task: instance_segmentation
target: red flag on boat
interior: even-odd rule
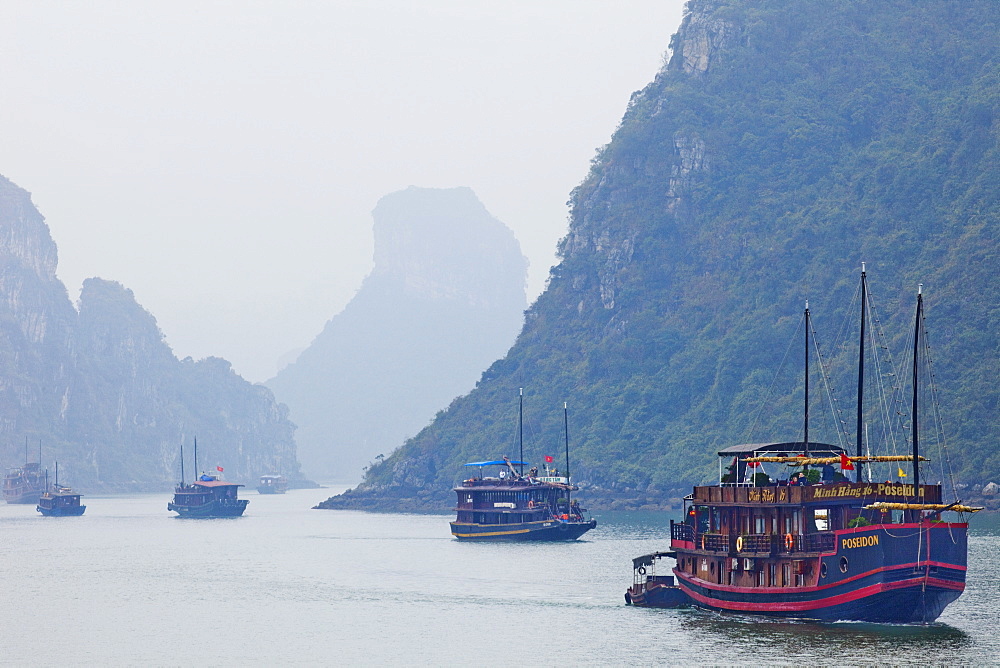
[[[544,459],[546,463],[550,463],[554,462],[554,458],[551,456],[545,456]]]
[[[855,467],[849,458],[845,453],[841,453],[840,458],[840,466],[842,470],[854,470]]]
[[[223,472],[223,467],[219,466],[216,467],[216,468],[218,472]]]

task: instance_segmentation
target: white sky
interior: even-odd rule
[[[529,301],[542,292],[558,239],[566,234],[569,192],[585,177],[596,148],[608,142],[633,92],[652,80],[682,16],[683,0],[411,0],[303,2],[200,1],[54,2],[39,0],[0,0],[0,172],[31,193],[59,248],[59,274],[75,301],[84,278],[95,276],[122,282],[155,317],[178,357],[225,356],[246,379],[263,382],[277,371],[279,357],[307,345],[348,301],[372,267],[372,210],[380,196],[410,186],[472,188],[490,212],[514,230],[530,263]]]

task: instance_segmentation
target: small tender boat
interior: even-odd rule
[[[71,488],[60,485],[58,479],[58,461],[55,466],[55,483],[40,496],[36,508],[43,516],[79,516],[85,513],[86,506],[81,504],[81,494],[74,492]]]
[[[676,552],[653,552],[633,559],[634,580],[632,585],[625,593],[626,604],[644,607],[670,608],[685,607],[692,605],[692,599],[676,584],[673,576],[656,574],[656,566],[658,561],[665,557],[676,558]]]
[[[284,476],[278,475],[263,475],[260,478],[257,490],[259,494],[283,494],[287,492],[288,488],[288,481]]]

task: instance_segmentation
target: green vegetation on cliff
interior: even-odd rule
[[[572,193],[570,226],[547,289],[528,312],[524,329],[508,355],[488,368],[474,392],[456,400],[426,429],[370,471],[361,487],[329,502],[329,506],[447,507],[463,461],[515,453],[517,387],[526,388],[526,459],[558,454],[562,441],[561,402],[570,401],[575,480],[588,485],[588,496],[627,496],[639,503],[664,503],[673,490],[714,477],[714,451],[736,442],[802,439],[800,378],[793,371],[773,382],[809,299],[843,409],[851,410],[854,394],[852,337],[842,332],[862,261],[867,264],[881,319],[897,358],[903,354],[918,282],[925,285],[928,324],[953,465],[962,481],[983,482],[983,471],[1000,469],[1000,434],[995,383],[1000,344],[998,219],[1000,214],[1000,154],[997,143],[1000,96],[1000,4],[986,1],[902,2],[867,0],[703,0],[690,3],[680,30],[671,40],[671,61],[648,87],[634,95],[613,140],[598,153],[584,182]],[[817,419],[810,438],[837,442],[832,418]],[[825,398],[818,393],[813,411],[820,416]]]

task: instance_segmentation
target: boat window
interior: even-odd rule
[[[848,560],[846,556],[840,556],[839,566],[842,573],[848,573]]]
[[[828,531],[830,524],[829,525],[830,509],[816,509],[813,514],[814,520],[814,525],[817,531]]]
[[[765,518],[762,516],[754,516],[754,534],[760,535],[765,533]]]
[[[825,561],[821,564],[820,573],[820,574],[822,578],[826,578],[827,577],[828,569],[826,562]]]

